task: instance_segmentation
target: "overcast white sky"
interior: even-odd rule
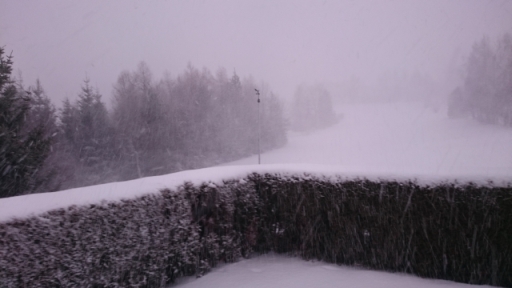
[[[449,63],[455,58],[460,59],[467,54],[473,42],[486,34],[493,38],[506,32],[512,32],[512,0],[493,0],[471,1],[467,0],[313,1],[198,1],[184,1],[88,0],[80,1],[58,0],[0,0],[0,45],[13,54],[16,72],[21,71],[25,85],[34,83],[36,78],[40,79],[48,94],[59,106],[64,97],[75,98],[85,77],[89,77],[108,101],[114,84],[120,72],[127,69],[134,70],[139,61],[146,61],[158,79],[165,70],[176,76],[190,63],[199,68],[206,67],[213,71],[223,65],[230,73],[234,70],[240,75],[252,74],[256,79],[265,81],[280,95],[288,97],[299,83],[342,82],[353,75],[365,81],[373,81],[387,73],[422,71],[441,81],[445,78]]]

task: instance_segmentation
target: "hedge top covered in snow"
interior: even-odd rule
[[[186,182],[196,185],[204,183],[221,184],[226,180],[241,179],[253,173],[263,174],[267,173],[280,175],[284,177],[313,177],[327,180],[331,179],[346,180],[360,178],[379,181],[413,181],[420,185],[427,185],[432,186],[438,183],[448,182],[461,184],[470,182],[480,185],[509,186],[512,179],[502,176],[492,178],[475,175],[455,175],[437,176],[415,175],[395,175],[375,172],[371,173],[346,169],[340,166],[283,164],[284,165],[237,166],[215,167],[195,170],[191,170],[159,176],[149,177],[128,181],[110,183],[55,192],[34,194],[0,199],[0,221],[7,221],[14,218],[22,218],[37,215],[55,209],[68,207],[74,205],[85,205],[97,203],[104,201],[116,201],[133,198],[151,193],[155,193],[165,188],[174,190]]]

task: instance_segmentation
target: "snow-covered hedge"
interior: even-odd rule
[[[432,186],[408,181],[313,176],[302,173],[286,174],[260,172],[220,183],[184,184],[179,187],[129,199],[61,208],[33,216],[0,222],[0,287],[160,287],[183,275],[200,275],[220,262],[230,262],[254,252],[276,251],[298,254],[307,259],[315,259],[382,270],[407,272],[422,276],[471,283],[483,283],[512,287],[512,186],[501,185],[459,184],[452,182],[439,182]]]
[[[279,252],[295,252],[307,259],[316,259],[343,264],[358,265],[379,270],[407,272],[424,277],[445,279],[468,283],[497,285],[512,287],[512,186],[496,187],[490,183],[486,185],[448,183],[438,183],[434,186],[421,185],[408,181],[373,181],[362,179],[332,181],[315,178],[295,177],[285,179],[267,174],[261,178],[256,177],[259,188],[258,197],[262,204],[260,231],[266,236],[270,235],[273,242],[267,241],[260,242]]]
[[[183,275],[200,275],[220,261],[231,262],[248,253],[250,249],[239,230],[244,229],[243,221],[236,226],[235,218],[252,219],[243,212],[247,205],[238,205],[234,196],[239,189],[252,190],[247,186],[227,183],[221,187],[210,185],[193,186],[185,183],[178,191],[163,190],[158,194],[151,194],[133,199],[54,210],[35,217],[0,223],[0,287],[159,287]],[[244,194],[241,199],[249,197]]]

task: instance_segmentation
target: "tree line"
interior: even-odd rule
[[[483,37],[480,41],[474,44],[464,69],[464,79],[463,84],[456,88],[451,94],[449,100],[449,116],[454,117],[469,116],[483,123],[512,126],[512,36],[509,34],[504,34],[493,44],[488,36]]]
[[[35,192],[52,191],[76,187],[164,174],[182,170],[205,167],[246,157],[258,153],[258,107],[255,88],[261,92],[260,114],[261,124],[261,150],[264,151],[285,145],[287,124],[283,114],[283,104],[265,83],[257,85],[251,77],[242,79],[234,72],[230,77],[223,68],[213,74],[207,69],[200,70],[190,65],[175,78],[166,73],[161,79],[155,79],[147,65],[142,61],[134,71],[122,71],[114,85],[112,109],[107,109],[100,92],[85,79],[76,100],[64,100],[61,110],[54,107],[39,81],[33,86],[25,87],[11,76],[13,60],[0,46],[0,198]]]
[[[306,132],[321,129],[335,124],[340,120],[341,116],[335,113],[330,93],[321,85],[308,86],[303,84],[298,86],[294,94],[291,105],[290,122],[290,129],[297,131],[301,131]]]

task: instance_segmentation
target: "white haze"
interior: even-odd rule
[[[339,87],[355,79],[364,86],[377,87],[369,92],[382,91],[379,86],[386,81],[419,72],[427,76],[436,87],[436,93],[447,93],[459,78],[459,68],[473,43],[485,34],[493,38],[512,28],[512,2],[507,0],[470,1],[466,0],[454,0],[338,1],[144,1],[126,0],[110,1],[96,0],[78,1],[56,0],[40,1],[18,0],[0,0],[0,44],[13,53],[15,70],[20,72],[26,85],[33,84],[38,77],[48,94],[58,106],[65,97],[75,98],[85,77],[90,78],[93,85],[97,86],[106,99],[110,98],[112,86],[121,71],[134,69],[139,61],[146,61],[156,76],[168,71],[173,75],[180,73],[189,62],[198,67],[207,67],[213,71],[222,66],[241,75],[251,74],[257,79],[266,81],[278,95],[289,98],[299,83],[325,83],[330,87]]]
[[[447,119],[445,108],[439,104],[462,79],[463,66],[474,42],[487,35],[493,40],[512,29],[512,0],[378,0],[369,1],[227,0],[154,0],[150,1],[134,0],[0,0],[0,46],[13,55],[15,75],[20,75],[27,86],[39,79],[48,95],[58,107],[66,97],[75,100],[86,76],[110,105],[113,85],[123,70],[134,71],[140,61],[145,61],[158,79],[167,71],[173,76],[179,75],[189,64],[215,72],[220,67],[243,76],[251,75],[267,83],[278,96],[290,99],[299,84],[314,85],[320,83],[330,91],[334,99],[350,98],[336,109],[344,117],[336,124],[322,130],[306,133],[290,132],[288,142],[284,147],[261,155],[263,164],[287,163],[287,166],[246,166],[218,167],[58,192],[6,198],[0,201],[0,220],[21,217],[73,204],[86,204],[104,200],[116,200],[181,184],[183,179],[220,181],[228,171],[229,176],[259,169],[312,169],[320,163],[324,169],[365,176],[386,174],[418,176],[419,180],[432,176],[462,175],[471,179],[509,179],[512,174],[512,135],[509,127],[485,125],[470,119]],[[452,283],[330,265],[323,263],[302,262],[292,258],[265,256],[220,267],[199,280],[185,280],[181,287],[339,287],[345,284],[354,287],[467,287]],[[360,101],[384,102],[395,96],[400,89],[400,98],[438,99],[426,105],[422,103],[391,104],[387,103],[353,104]],[[254,156],[225,165],[255,164],[258,159]],[[422,81],[401,83],[414,77]],[[394,85],[405,85],[399,89]]]
[[[332,165],[333,169],[348,169],[365,174],[415,175],[421,179],[427,176],[445,177],[452,176],[462,179],[468,177],[474,181],[483,178],[501,177],[512,180],[512,134],[509,127],[482,124],[472,119],[449,119],[445,108],[418,103],[367,103],[365,104],[343,104],[336,108],[343,117],[339,123],[321,130],[308,133],[290,133],[288,143],[285,147],[264,153],[261,157],[262,164],[311,164]],[[224,165],[244,165],[257,163],[257,157],[253,156]]]

